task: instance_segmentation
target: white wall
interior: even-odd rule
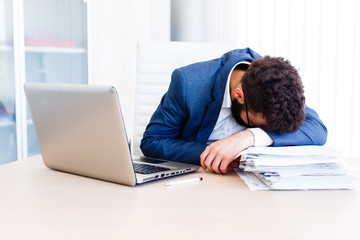
[[[128,125],[133,126],[133,102],[136,61],[136,41],[168,41],[170,37],[170,18],[172,27],[171,34],[173,40],[233,43],[240,47],[248,46],[264,55],[282,56],[289,59],[299,70],[304,82],[307,104],[318,112],[328,128],[329,134],[327,145],[341,151],[348,156],[360,156],[360,142],[357,137],[360,133],[360,99],[360,67],[360,3],[356,0],[200,0],[195,2],[188,0],[173,0],[171,10],[174,14],[170,17],[170,0],[92,0],[92,67],[94,83],[109,83],[118,87],[120,97]],[[186,17],[186,12],[189,17],[185,20],[175,23],[175,16],[179,19]]]
[[[170,0],[89,0],[89,16],[90,22],[89,30],[90,46],[89,44],[91,83],[99,85],[110,84],[117,88],[123,113],[125,117],[125,122],[129,136],[132,136],[134,125],[134,110],[136,67],[137,41],[170,41]]]

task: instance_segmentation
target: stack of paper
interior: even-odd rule
[[[250,148],[241,153],[241,159],[239,168],[235,170],[252,190],[304,190],[327,189],[350,189],[354,187],[356,179],[341,162],[341,157],[340,153],[323,146],[296,146],[292,147],[256,147]]]

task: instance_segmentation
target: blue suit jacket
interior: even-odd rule
[[[177,69],[173,72],[170,85],[168,90],[163,97],[158,107],[154,113],[144,133],[140,148],[145,156],[184,162],[196,164],[200,164],[200,155],[206,147],[206,143],[215,125],[220,112],[227,80],[229,74],[234,65],[243,60],[251,61],[262,56],[252,50],[248,48],[234,50],[225,54],[220,58],[209,61],[197,63]],[[274,140],[274,146],[293,145],[321,145],[325,144],[327,136],[327,130],[315,111],[306,106],[306,119],[302,127],[297,132],[280,135],[275,134],[264,129]]]

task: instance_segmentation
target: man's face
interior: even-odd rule
[[[255,113],[249,110],[246,114],[245,105],[246,104],[240,104],[237,99],[233,99],[231,106],[232,117],[233,116],[237,123],[248,128],[255,127],[261,127],[266,126],[266,119],[261,116],[263,115],[259,113]],[[247,116],[248,113],[248,119]],[[249,119],[249,123],[248,120],[246,120]]]

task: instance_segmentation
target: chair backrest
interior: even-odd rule
[[[156,109],[162,97],[167,90],[171,79],[171,75],[174,69],[193,63],[218,58],[226,52],[237,48],[235,45],[229,44],[199,43],[185,42],[158,42],[156,43],[139,43],[137,51],[137,70],[135,108],[135,118],[133,144],[133,151],[134,155],[142,155],[139,146],[146,127],[152,115]]]

